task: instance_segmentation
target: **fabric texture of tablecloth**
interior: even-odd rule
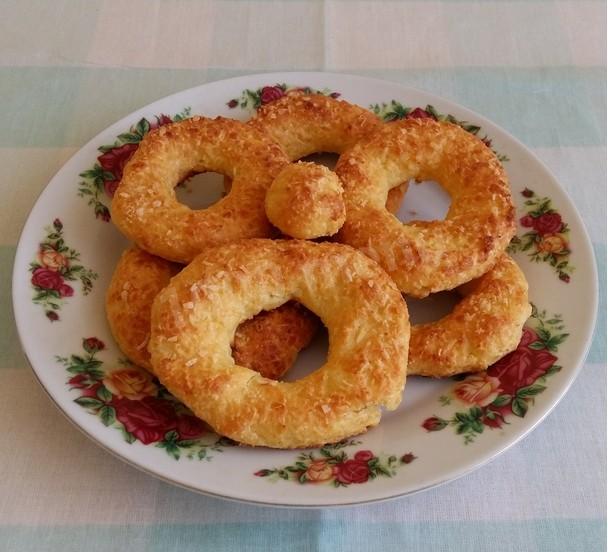
[[[286,550],[593,551],[606,549],[606,18],[604,1],[496,0],[328,0],[324,1],[212,0],[3,1],[0,25],[0,292],[0,418],[3,427],[0,448],[0,549],[14,551]],[[209,498],[176,488],[142,473],[116,459],[91,442],[65,420],[37,384],[19,348],[10,297],[12,263],[21,227],[38,194],[63,163],[89,139],[119,118],[160,97],[195,85],[237,75],[286,70],[325,70],[371,76],[417,87],[460,103],[492,119],[522,141],[551,168],[582,214],[594,245],[600,277],[600,312],[592,347],[582,372],[557,409],[530,436],[488,465],[450,484],[391,502],[354,508],[307,510],[265,508]]]

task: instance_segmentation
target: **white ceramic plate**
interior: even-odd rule
[[[248,76],[208,84],[164,98],[124,118],[91,140],[53,177],[32,210],[22,234],[16,255],[13,285],[14,311],[23,347],[40,382],[60,409],[92,439],[124,460],[170,482],[211,495],[271,505],[323,506],[365,503],[408,494],[451,480],[475,469],[516,443],[548,414],[573,382],[589,346],[597,305],[597,282],[591,246],[579,215],[552,175],[523,145],[488,120],[451,102],[394,83],[344,75],[317,73],[286,73]],[[491,139],[491,147],[504,158],[518,212],[518,233],[511,247],[530,284],[530,297],[536,308],[517,350],[480,376],[440,381],[409,378],[400,409],[385,414],[379,426],[343,444],[299,452],[240,448],[207,431],[163,390],[143,373],[125,363],[110,334],[104,312],[104,295],[117,259],[128,243],[107,219],[111,193],[130,154],[148,128],[191,113],[248,119],[260,103],[269,102],[295,87],[309,87],[376,110],[385,119],[413,116],[453,117],[481,138]],[[448,199],[438,186],[412,186],[401,211],[401,218],[442,218]],[[291,379],[321,362],[324,352],[322,338],[301,355]],[[444,296],[409,305],[419,321],[446,309]],[[180,194],[196,203],[212,186],[193,187],[193,181]]]

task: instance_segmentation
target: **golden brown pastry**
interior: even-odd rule
[[[450,314],[435,322],[412,326],[409,352],[408,375],[419,375],[437,377],[445,377],[463,373],[483,370],[516,348],[520,340],[523,325],[530,315],[531,309],[528,299],[528,284],[520,268],[508,255],[502,254],[492,269],[481,277],[457,288],[463,297]]]
[[[480,140],[456,125],[425,119],[406,119],[383,125],[371,134],[362,138],[355,146],[340,157],[336,170],[342,181],[347,213],[345,222],[336,239],[360,249],[383,266],[404,293],[416,297],[424,297],[431,293],[454,288],[487,272],[501,255],[515,231],[515,213],[506,173],[493,152]],[[444,221],[415,221],[404,224],[387,212],[385,206],[388,190],[409,179],[438,181],[450,195],[452,203]]]
[[[267,190],[275,177],[288,162],[280,147],[264,133],[247,124],[232,119],[194,117],[183,121],[162,126],[146,135],[126,167],[112,203],[112,220],[124,234],[144,250],[169,260],[186,263],[205,248],[245,238],[271,236],[273,231],[264,211],[264,201]],[[194,210],[177,201],[173,188],[190,173],[212,171],[224,174],[232,179],[232,187],[228,195],[206,209]]]
[[[147,347],[150,335],[151,309],[156,296],[183,267],[150,254],[135,246],[125,251],[119,260],[106,295],[106,312],[111,331],[122,352],[135,364],[151,371],[150,356]],[[296,302],[289,302],[269,312],[263,311],[250,320],[244,321],[237,329],[234,337],[233,354],[236,362],[272,379],[279,379],[293,364],[300,350],[307,346],[318,328],[318,318]]]
[[[306,447],[339,440],[364,431],[379,422],[382,406],[392,410],[399,405],[406,376],[409,335],[409,325],[407,307],[394,283],[378,265],[360,252],[341,244],[300,241],[245,240],[208,251],[194,260],[158,295],[153,305],[150,347],[153,369],[165,387],[219,433],[245,444],[284,448]],[[230,343],[238,325],[262,310],[271,310],[294,298],[317,314],[328,328],[330,345],[327,362],[316,371],[295,382],[276,382],[234,363]]]
[[[268,133],[284,150],[292,162],[312,154],[321,152],[342,154],[367,134],[381,127],[384,123],[371,111],[345,101],[320,94],[304,94],[300,92],[292,92],[277,100],[262,106],[248,124]],[[407,182],[401,186],[394,188],[388,193],[387,208],[393,213],[397,211],[407,189]],[[229,190],[229,181],[225,186]]]
[[[266,213],[271,223],[287,236],[300,239],[312,239],[334,235],[344,223],[345,213],[342,185],[336,174],[324,166],[309,162],[299,162],[285,167],[274,180],[266,196]]]

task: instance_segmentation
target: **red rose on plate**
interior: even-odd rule
[[[83,347],[88,353],[92,354],[98,351],[104,350],[105,346],[104,342],[99,339],[95,337],[91,337],[83,339]]]
[[[532,329],[528,327],[524,327],[522,331],[522,336],[520,341],[518,345],[518,348],[526,347],[530,344],[539,340],[537,333]]]
[[[108,181],[104,182],[104,190],[106,194],[107,195],[112,198],[114,195],[118,186],[120,181],[118,180],[110,180],[112,181]]]
[[[422,427],[428,431],[438,431],[444,429],[448,425],[447,421],[437,417],[433,416],[428,418],[422,423]]]
[[[482,417],[482,423],[487,426],[493,428],[501,428],[503,424],[504,420],[503,416],[500,412],[491,410]],[[505,410],[510,411],[512,405],[508,404]]]
[[[161,441],[166,433],[175,428],[177,422],[175,412],[172,404],[165,400],[148,396],[138,401],[126,399],[114,399],[112,403],[116,410],[116,418],[124,425],[126,430],[131,433],[140,441],[145,444]]]
[[[526,215],[520,219],[520,224],[524,227],[533,227],[534,225],[534,218],[530,215]]]
[[[561,217],[558,213],[544,213],[538,217],[533,219],[533,225],[535,230],[541,235],[557,233],[561,230],[563,225]]]
[[[525,347],[521,347],[504,357],[498,361],[487,370],[488,374],[499,379],[501,384],[502,393],[514,395],[518,389],[531,385],[540,377],[545,374],[550,367],[555,363],[558,358],[545,349],[535,350]]]
[[[64,284],[63,276],[59,272],[45,268],[39,268],[34,271],[30,282],[35,286],[43,289],[59,291]]]
[[[435,118],[425,110],[419,107],[417,107],[407,114],[406,119],[425,118]]]
[[[112,197],[115,190],[122,177],[123,171],[125,166],[137,148],[139,144],[129,143],[109,150],[98,157],[98,161],[104,170],[112,174],[114,178],[105,182],[104,187],[107,194]]]
[[[156,116],[156,122],[151,125],[150,124],[150,129],[154,129],[171,123],[174,121],[168,115],[162,114],[160,116]]]
[[[206,426],[201,420],[191,415],[180,415],[177,420],[177,430],[180,439],[194,439],[199,437],[206,432]]]
[[[361,462],[367,462],[373,458],[374,458],[374,453],[368,450],[362,450],[364,451],[359,451],[354,455],[354,459]]]
[[[70,286],[66,284],[62,284],[59,288],[58,290],[61,297],[69,297],[73,296],[74,292],[74,289]]]
[[[95,206],[95,217],[106,222],[110,221],[111,216],[109,210],[106,206],[98,202]],[[108,193],[108,189],[106,186],[106,190]],[[116,182],[115,180],[111,182]],[[115,192],[115,187],[114,190]]]
[[[412,452],[404,454],[401,458],[401,462],[405,464],[409,464],[414,461],[417,458]]]
[[[354,459],[352,460],[347,460],[344,462],[336,465],[336,480],[344,484],[363,483],[367,481],[369,477],[369,468],[366,462],[362,462]]]
[[[260,100],[262,104],[266,104],[279,99],[285,95],[285,93],[281,87],[277,86],[266,86],[262,88],[260,95]]]
[[[72,388],[81,389],[81,397],[90,397],[97,398],[97,391],[102,386],[100,382],[91,380],[89,374],[78,374],[70,378],[68,382]]]

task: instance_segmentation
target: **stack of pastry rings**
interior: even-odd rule
[[[364,138],[384,125],[371,111],[324,95],[312,95],[295,92],[287,95],[278,100],[262,106],[251,120],[250,125],[270,135],[281,147],[292,162],[316,153],[329,153],[342,154]],[[334,173],[321,166],[311,163],[298,163],[284,168],[271,185],[266,198],[266,212],[271,222],[285,234],[297,238],[310,239],[335,234],[344,222],[344,207],[340,182]],[[403,181],[389,191],[384,203],[390,212],[396,213],[407,190],[407,182]]]
[[[105,302],[110,326],[119,346],[134,363],[153,371],[171,391],[218,432],[245,444],[289,448],[332,442],[363,431],[379,422],[381,405],[393,409],[399,404],[406,373],[438,377],[484,369],[517,346],[529,308],[525,276],[503,250],[514,233],[514,213],[506,175],[490,149],[458,126],[422,118],[384,124],[365,109],[322,95],[290,94],[261,108],[249,123],[199,117],[162,127],[146,136],[125,170],[112,205],[113,222],[138,245],[124,253],[114,274]],[[445,221],[401,223],[394,217],[409,180],[437,179],[453,198]],[[231,179],[228,195],[210,208],[195,212],[177,202],[172,188],[189,173],[219,171]],[[278,382],[317,329],[318,321],[305,307],[312,309],[329,329],[330,354],[324,367],[296,382]],[[299,194],[298,207],[288,217],[275,205],[309,176],[331,189],[344,206],[341,216],[333,217],[329,226],[301,213],[335,212],[315,208],[315,194]],[[464,299],[440,321],[411,327],[402,294],[419,298],[444,289],[457,289]],[[306,164],[289,163],[315,152],[340,153],[335,173]],[[310,238],[337,232],[333,244],[263,239],[276,235],[266,215],[287,235]],[[305,227],[302,236],[295,235],[299,225]]]

